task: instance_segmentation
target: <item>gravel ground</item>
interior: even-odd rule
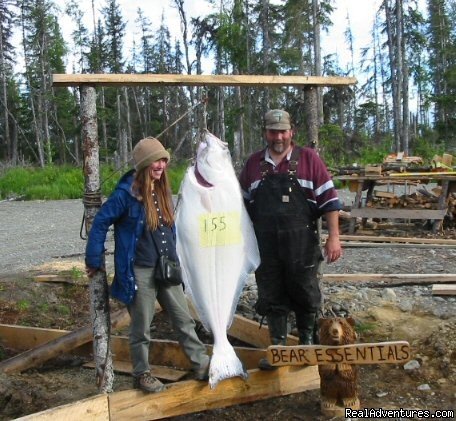
[[[415,368],[406,371],[396,365],[371,366],[363,367],[360,386],[362,406],[368,408],[401,408],[454,409],[456,405],[456,323],[456,297],[433,297],[430,285],[414,285],[394,287],[374,285],[368,282],[323,282],[325,306],[353,316],[364,330],[360,342],[376,342],[388,340],[407,340],[412,345]],[[0,294],[9,297],[4,302],[5,311],[12,308],[10,303],[21,299],[25,289],[56,289],[56,285],[36,285],[23,277],[19,289],[10,282],[7,276],[38,269],[48,263],[83,261],[85,241],[79,236],[83,212],[82,200],[59,201],[0,202],[0,256],[2,263],[0,270]],[[11,401],[5,411],[0,410],[0,420],[7,419],[84,398],[94,393],[93,379],[81,367],[65,367],[61,370],[30,371],[22,375],[11,377],[0,376],[0,396],[5,396]],[[323,267],[323,273],[456,273],[456,248],[441,248],[395,247],[384,245],[380,247],[346,247],[342,258],[337,262]],[[235,419],[244,420],[281,419],[324,420],[319,411],[319,391],[310,392],[174,418],[177,421]],[[238,313],[256,319],[252,311],[256,296],[256,286],[252,276],[244,290],[238,305]],[[351,199],[349,194],[341,193],[341,199],[346,205]],[[76,378],[79,390],[66,386]],[[112,251],[113,243],[109,235],[107,245],[108,252]],[[108,253],[107,264],[109,273],[112,255]],[[55,294],[44,294],[40,299],[55,297]],[[26,322],[37,327],[38,320]],[[130,387],[130,379],[126,377],[125,384]],[[294,327],[291,319],[290,328]]]
[[[45,263],[61,259],[76,258],[83,259],[85,241],[79,238],[83,215],[83,205],[81,199],[75,200],[47,201],[0,201],[0,218],[2,222],[0,228],[0,256],[2,263],[0,267],[0,276],[31,270]],[[344,249],[344,257],[337,262],[324,268],[325,273],[450,273],[456,273],[456,249],[404,248],[348,248]],[[353,195],[346,191],[339,191],[339,197],[346,206],[352,203]],[[107,260],[108,270],[110,266],[110,253],[114,249],[110,233],[106,245],[108,251]]]

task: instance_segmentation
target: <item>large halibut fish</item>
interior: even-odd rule
[[[179,201],[176,212],[177,242],[177,252],[181,263],[186,290],[191,296],[202,323],[214,335],[214,344],[209,373],[209,383],[211,388],[215,387],[220,380],[236,376],[247,377],[247,373],[227,337],[227,330],[231,324],[240,294],[247,278],[258,266],[260,262],[259,252],[252,224],[245,208],[239,184],[235,174],[227,144],[206,131],[197,153],[196,164],[188,168],[181,185]]]

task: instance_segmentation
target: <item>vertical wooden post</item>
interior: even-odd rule
[[[314,148],[318,149],[318,134],[319,130],[318,107],[318,86],[309,85],[304,88],[304,110],[306,126],[306,130],[308,145]]]
[[[95,216],[101,206],[98,129],[97,123],[96,92],[94,86],[81,85],[81,108],[85,187],[84,200],[84,212],[86,233],[90,231]],[[96,378],[99,391],[103,393],[113,391],[113,384],[114,376],[109,339],[111,326],[108,288],[106,271],[99,270],[91,279],[89,288],[91,304],[91,314],[93,334],[94,357],[96,368]]]

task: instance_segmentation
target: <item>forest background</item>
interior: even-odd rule
[[[155,30],[147,13],[158,13],[147,4],[136,12],[135,24],[140,35],[126,43],[126,20],[117,0],[91,0],[91,26],[86,27],[87,18],[76,0],[61,2],[49,0],[0,0],[0,176],[13,167],[83,166],[79,89],[55,88],[51,84],[52,73],[67,73],[68,56],[73,56],[71,73],[118,73],[203,74],[204,60],[213,60],[213,74],[349,76],[354,76],[363,81],[347,88],[322,88],[318,90],[319,152],[329,166],[335,167],[357,162],[380,162],[389,153],[400,151],[429,158],[442,151],[455,154],[456,148],[456,2],[452,0],[383,0],[376,12],[371,32],[371,44],[361,50],[361,60],[357,60],[352,31],[348,19],[344,39],[334,41],[346,45],[351,54],[351,65],[341,64],[337,55],[322,55],[321,33],[332,25],[331,18],[336,1],[330,0],[209,0],[218,12],[188,19],[184,0],[169,0],[179,13],[181,37],[174,40],[164,18]],[[132,147],[140,138],[158,135],[177,162],[185,162],[194,155],[200,129],[206,128],[229,143],[236,165],[240,165],[246,156],[263,145],[262,116],[268,108],[286,108],[296,124],[298,144],[307,144],[302,111],[306,100],[303,90],[292,87],[274,88],[206,87],[124,87],[120,88],[97,87],[98,125],[101,161],[119,168],[127,165]],[[69,39],[65,39],[61,25],[63,16],[69,17],[74,26]],[[15,34],[20,34],[20,42],[15,42]],[[19,57],[24,63],[18,68]],[[131,52],[126,60],[126,48]]]

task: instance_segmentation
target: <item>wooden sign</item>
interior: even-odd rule
[[[404,363],[410,360],[411,356],[411,352],[409,343],[405,341],[399,341],[395,342],[388,342],[357,344],[338,346],[308,345],[294,346],[269,346],[267,350],[267,358],[270,364],[274,366],[295,365],[312,365],[335,364],[371,364],[394,363]]]

